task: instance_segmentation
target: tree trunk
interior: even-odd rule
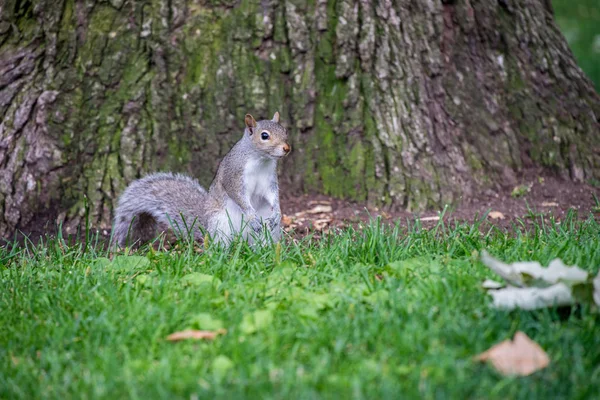
[[[572,180],[600,179],[600,99],[578,66],[555,24],[549,0],[402,0],[373,2],[364,0],[311,1],[93,0],[0,0],[0,237],[25,228],[45,218],[75,226],[87,215],[95,227],[109,227],[117,197],[129,182],[152,170],[186,171],[208,185],[220,160],[242,133],[244,113],[266,118],[278,110],[292,137],[293,153],[284,163],[282,179],[287,190],[315,191],[388,206],[416,209],[456,202],[483,189],[515,183],[520,170],[539,165]]]

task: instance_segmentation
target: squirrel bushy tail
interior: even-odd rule
[[[196,180],[184,175],[169,173],[155,173],[133,182],[125,191],[119,200],[113,225],[112,242],[122,247],[126,245],[140,244],[155,238],[159,230],[164,231],[170,228],[179,235],[188,235],[192,232],[195,240],[202,238],[200,227],[205,225],[205,221],[198,220],[206,215],[202,210],[207,198],[207,192]],[[185,215],[185,221],[181,218]]]

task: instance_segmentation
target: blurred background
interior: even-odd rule
[[[557,21],[573,52],[577,62],[594,83],[596,91],[600,91],[600,0],[553,0],[552,2],[555,10]]]

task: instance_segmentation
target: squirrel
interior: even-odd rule
[[[256,121],[250,114],[246,114],[244,134],[222,160],[208,192],[194,179],[185,175],[169,173],[155,173],[133,182],[128,186],[118,201],[113,226],[113,242],[122,247],[128,244],[139,244],[147,242],[156,237],[158,228],[163,231],[173,227],[176,234],[193,234],[194,240],[202,240],[205,231],[215,240],[226,243],[238,232],[251,244],[258,236],[263,234],[263,226],[268,229],[271,238],[275,243],[281,238],[281,213],[279,201],[279,189],[276,169],[278,160],[291,152],[285,127],[279,125],[279,113],[275,112],[272,120]]]

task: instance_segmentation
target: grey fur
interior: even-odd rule
[[[253,231],[258,234],[262,233],[263,222],[267,226],[274,241],[278,241],[281,237],[279,191],[275,163],[285,154],[282,148],[287,146],[287,133],[283,127],[276,122],[267,120],[257,122],[250,116],[253,125],[247,125],[243,136],[223,159],[208,192],[195,180],[185,175],[169,173],[160,173],[152,174],[131,183],[119,199],[113,226],[113,242],[120,246],[146,242],[157,236],[158,230],[165,231],[172,227],[176,234],[185,236],[191,234],[197,240],[202,238],[204,229],[212,235],[218,236],[218,226],[219,216],[225,212],[229,199],[238,205],[246,221]],[[248,193],[244,179],[246,166],[251,159],[257,165],[273,166],[273,171],[268,177],[268,193]],[[271,135],[268,141],[262,140],[261,134],[265,130]],[[259,215],[265,208],[269,216],[262,220],[263,215]]]
[[[129,237],[131,244],[138,242],[146,242],[156,237],[158,230],[165,231],[171,228],[179,235],[187,235],[189,229],[196,240],[202,237],[200,227],[206,224],[206,214],[205,210],[208,195],[205,189],[195,180],[185,175],[169,173],[156,173],[135,181],[130,184],[122,195],[119,200],[113,225],[113,241],[123,247]],[[183,214],[185,221],[181,218]]]

